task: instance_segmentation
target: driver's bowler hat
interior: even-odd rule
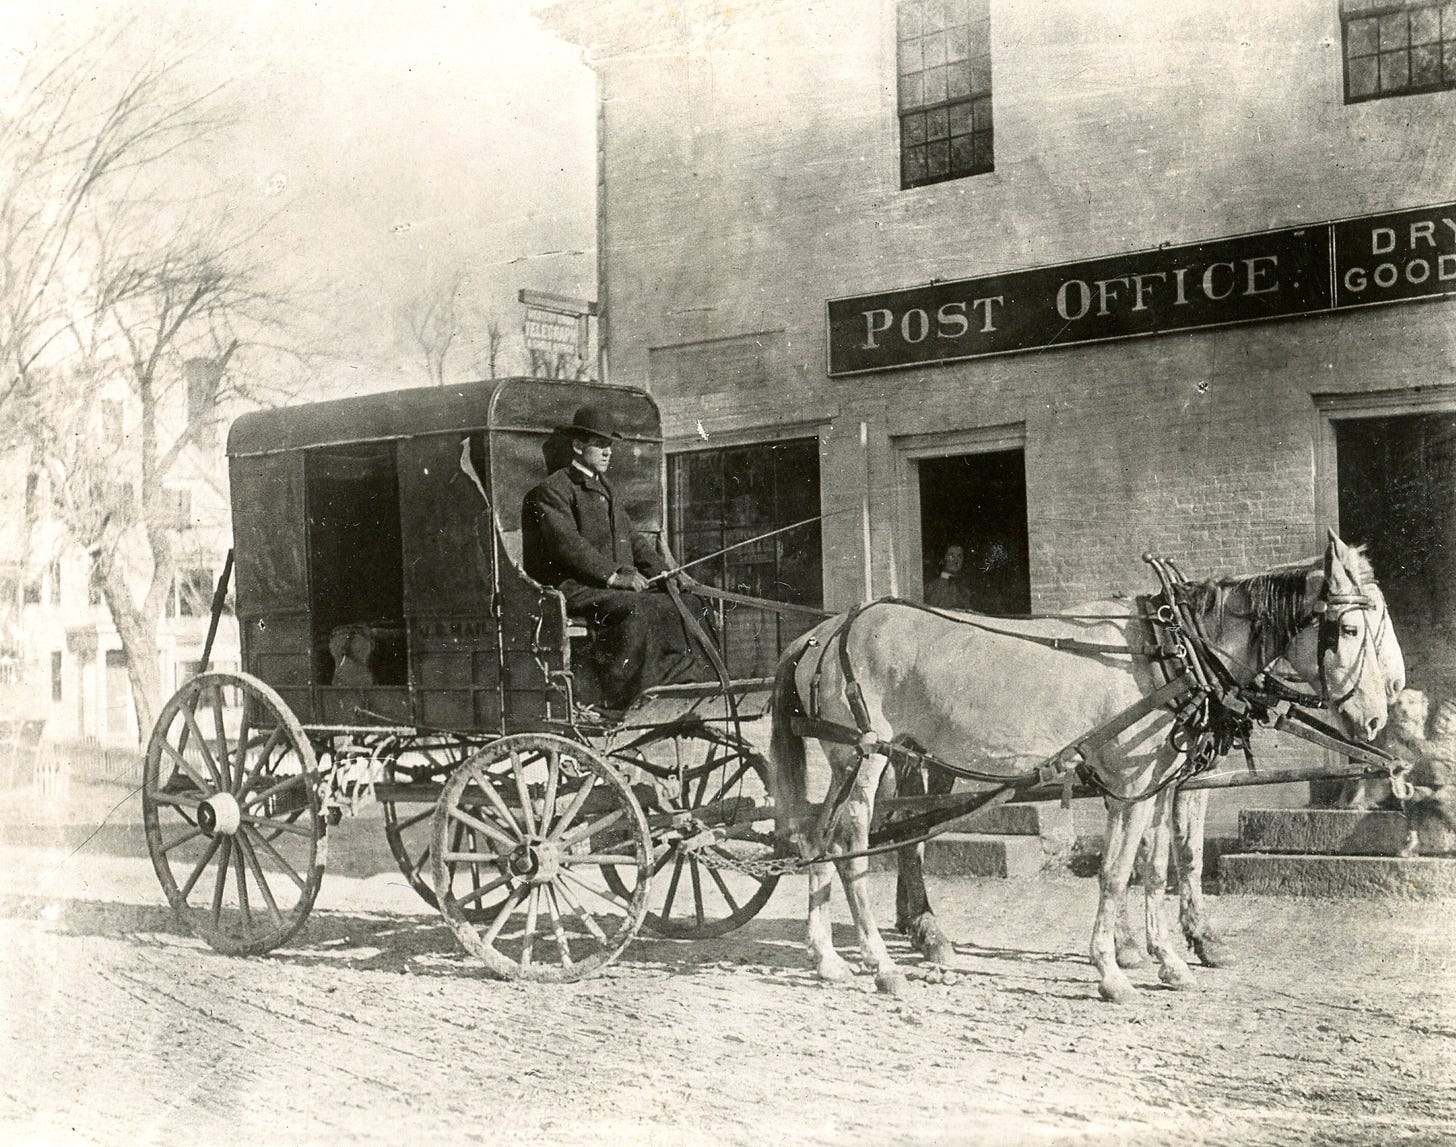
[[[623,439],[624,435],[619,431],[615,420],[609,412],[598,406],[587,405],[581,407],[576,411],[571,424],[561,429],[574,438],[581,437],[593,437],[610,441]]]

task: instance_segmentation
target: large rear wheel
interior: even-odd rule
[[[550,735],[528,734],[503,738],[468,758],[447,780],[435,812],[430,859],[437,903],[460,943],[498,978],[567,981],[591,975],[613,961],[635,934],[645,910],[652,854],[647,821],[630,788],[611,763],[587,747]]]
[[[639,746],[624,758],[652,776],[658,807],[653,810],[655,866],[645,925],[662,936],[685,939],[712,938],[731,932],[755,917],[773,895],[779,876],[754,872],[753,864],[774,855],[765,763],[751,747],[705,726],[700,731],[678,730],[672,736]],[[705,844],[701,835],[716,827],[729,827],[736,837]],[[609,883],[618,879],[614,869],[606,870]]]
[[[192,678],[165,704],[151,735],[143,768],[142,807],[148,849],[163,891],[179,919],[215,949],[232,954],[260,954],[281,945],[302,927],[318,893],[326,857],[326,824],[319,805],[316,756],[300,724],[276,692],[249,674],[213,672]]]

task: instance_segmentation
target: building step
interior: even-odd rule
[[[1225,854],[1220,861],[1220,889],[1223,894],[1252,894],[1339,898],[1352,897],[1421,899],[1456,896],[1456,859],[1437,857],[1399,857],[1343,855],[1299,855],[1264,853]]]
[[[924,869],[927,874],[938,876],[968,876],[1017,879],[1036,877],[1050,860],[1040,837],[1023,835],[947,832],[927,842]],[[871,857],[871,867],[880,870],[895,870],[895,853],[884,853]]]
[[[1410,823],[1401,812],[1340,809],[1241,809],[1239,816],[1239,836],[1244,852],[1265,853],[1397,857],[1406,847]],[[1456,852],[1456,835],[1448,825],[1435,818],[1423,818],[1419,823],[1419,852],[1426,856]]]

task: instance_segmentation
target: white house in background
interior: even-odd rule
[[[94,740],[110,746],[135,746],[147,731],[137,729],[125,653],[92,574],[91,557],[66,539],[62,526],[48,514],[42,478],[34,472],[29,446],[18,441],[0,456],[0,672],[0,718],[45,718],[47,741]],[[158,629],[163,693],[168,694],[196,670],[204,646],[216,579],[223,568],[231,534],[221,442],[189,451],[166,488],[174,492],[179,532],[177,573]],[[229,609],[218,629],[210,663],[215,667],[236,668],[239,659],[236,623]]]

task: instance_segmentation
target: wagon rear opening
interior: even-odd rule
[[[306,462],[311,614],[314,679],[337,687],[377,686],[407,688],[401,517],[396,446],[391,442],[353,444],[310,451]]]

